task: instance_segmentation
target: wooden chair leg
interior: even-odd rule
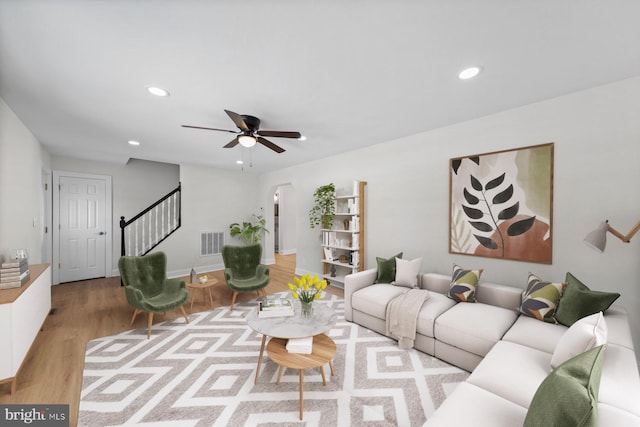
[[[280,365],[278,374],[277,383],[275,384],[279,385],[281,381],[282,376],[284,368],[284,366],[282,365]]]
[[[233,294],[230,309],[230,311],[233,311],[236,298],[238,294],[238,292],[234,291]]]
[[[189,320],[184,308],[184,306],[180,306],[180,309],[186,321],[186,323],[189,323]]]
[[[148,315],[148,330],[147,339],[150,339],[152,325],[154,313],[153,312],[149,312]]]
[[[134,309],[133,315],[130,324],[130,326],[133,326],[134,321],[137,316],[137,314],[141,312],[142,311],[138,309]]]

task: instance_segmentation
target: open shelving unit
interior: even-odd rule
[[[323,277],[332,285],[343,288],[344,284],[344,279],[346,275],[364,270],[364,249],[365,187],[367,183],[363,181],[354,181],[352,191],[348,194],[336,194],[335,200],[336,214],[331,229],[322,229],[323,267]]]

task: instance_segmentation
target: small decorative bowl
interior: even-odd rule
[[[205,284],[207,281],[208,280],[207,277],[201,277],[200,276],[199,281],[201,284]]]

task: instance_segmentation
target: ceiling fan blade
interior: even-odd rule
[[[282,153],[286,150],[269,141],[264,138],[259,136],[258,138],[257,136],[257,141],[268,148],[278,153]]]
[[[239,142],[239,141],[237,137],[235,138],[224,146],[223,148],[232,148],[236,146]]]
[[[228,110],[224,110],[236,125],[236,126],[242,130],[246,131],[250,131],[249,127],[247,125],[244,121],[242,117],[238,114],[234,112]]]
[[[285,131],[263,130],[259,130],[257,133],[262,136],[270,137],[291,138],[298,139],[302,136],[300,132],[290,131]]]
[[[235,131],[224,129],[213,128],[196,126],[186,125],[182,125],[182,127],[189,128],[200,129],[207,130],[220,131],[232,133],[237,133],[239,132]]]

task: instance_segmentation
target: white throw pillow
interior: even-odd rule
[[[554,369],[566,361],[584,352],[607,342],[608,329],[602,311],[591,315],[587,316],[574,323],[562,336],[555,349],[551,359],[551,368]]]
[[[409,287],[410,288],[416,288],[418,285],[418,274],[421,266],[422,258],[418,258],[413,260],[405,260],[400,258],[396,258],[396,272],[395,281],[392,282],[393,285]]]

